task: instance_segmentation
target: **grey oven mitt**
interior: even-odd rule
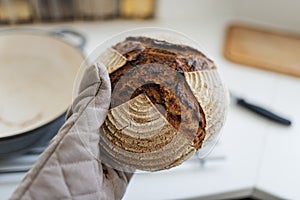
[[[102,64],[97,63],[87,68],[80,84],[78,95],[69,109],[67,113],[67,120],[51,143],[22,181],[10,199],[19,199],[26,200],[33,199],[37,200],[72,199],[76,200],[117,199],[121,199],[124,194],[127,185],[132,174],[127,173],[115,170],[106,166],[105,164],[101,163],[101,156],[99,153],[99,129],[103,122],[110,104],[111,88],[108,72]]]

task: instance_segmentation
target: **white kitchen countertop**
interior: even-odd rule
[[[293,123],[292,127],[284,127],[268,121],[234,105],[230,106],[228,117],[219,142],[210,156],[224,156],[225,160],[208,161],[202,166],[196,162],[191,162],[167,171],[139,174],[134,175],[130,183],[124,199],[128,200],[151,199],[168,199],[207,198],[244,197],[251,195],[258,197],[271,198],[300,199],[300,171],[300,79],[237,65],[225,60],[222,55],[224,32],[231,17],[225,13],[220,15],[214,15],[204,19],[182,20],[124,21],[114,20],[116,21],[86,23],[62,24],[54,27],[68,26],[82,32],[87,35],[88,43],[85,50],[87,54],[106,38],[121,31],[136,27],[147,26],[165,27],[174,29],[184,33],[200,43],[209,55],[216,63],[226,84],[234,93],[244,97],[250,101],[258,103],[267,107],[292,119]],[[0,175],[0,199],[7,199],[25,174],[12,174],[10,175]]]

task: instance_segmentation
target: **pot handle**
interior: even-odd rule
[[[74,30],[70,29],[61,29],[59,30],[55,30],[51,32],[54,36],[57,36],[66,40],[71,43],[78,43],[74,45],[83,51],[84,46],[85,48],[86,42],[86,37],[82,34]],[[73,37],[76,41],[77,42],[70,42],[71,39],[65,39],[69,37],[69,36]]]

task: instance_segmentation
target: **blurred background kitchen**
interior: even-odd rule
[[[64,1],[58,0],[12,0],[14,1],[6,0],[1,0],[1,22],[5,24],[33,23],[34,22],[60,22],[67,21],[90,20],[101,20],[117,18],[140,18],[142,19],[154,17],[155,7],[155,1],[153,0],[138,1],[126,0],[118,1],[120,0],[113,0],[109,1],[105,0],[89,0],[85,1],[75,0],[68,0]]]
[[[183,33],[200,44],[204,53],[214,60],[224,81],[231,92],[231,103],[225,127],[217,144],[211,153],[203,159],[195,156],[180,166],[170,170],[152,173],[139,173],[134,176],[124,197],[125,200],[146,199],[271,199],[300,199],[300,124],[300,12],[300,1],[296,0],[184,0],[76,0],[0,0],[0,33],[12,28],[40,29],[46,31],[55,31],[66,29],[80,33],[85,39],[86,43],[80,47],[83,54],[87,55],[107,38],[120,32],[139,27],[155,27],[170,28]],[[8,199],[25,173],[38,157],[35,151],[27,151],[26,155],[16,155],[0,159],[0,199]],[[0,132],[0,143],[10,139],[4,132]],[[5,42],[0,41],[0,49],[6,49]],[[71,100],[72,91],[65,91],[69,95]],[[0,98],[4,96],[0,89]],[[68,41],[73,39],[66,35]]]

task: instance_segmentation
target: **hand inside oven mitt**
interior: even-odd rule
[[[102,64],[97,63],[87,68],[80,84],[78,95],[69,109],[67,115],[67,119],[65,123],[44,153],[40,157],[34,166],[28,173],[16,190],[10,199],[20,199],[24,200],[35,199],[51,200],[56,199],[121,199],[132,174],[119,171],[108,167],[101,162],[101,157],[99,147],[99,139],[100,141],[99,129],[105,119],[110,104],[111,92],[111,87],[108,73]]]

